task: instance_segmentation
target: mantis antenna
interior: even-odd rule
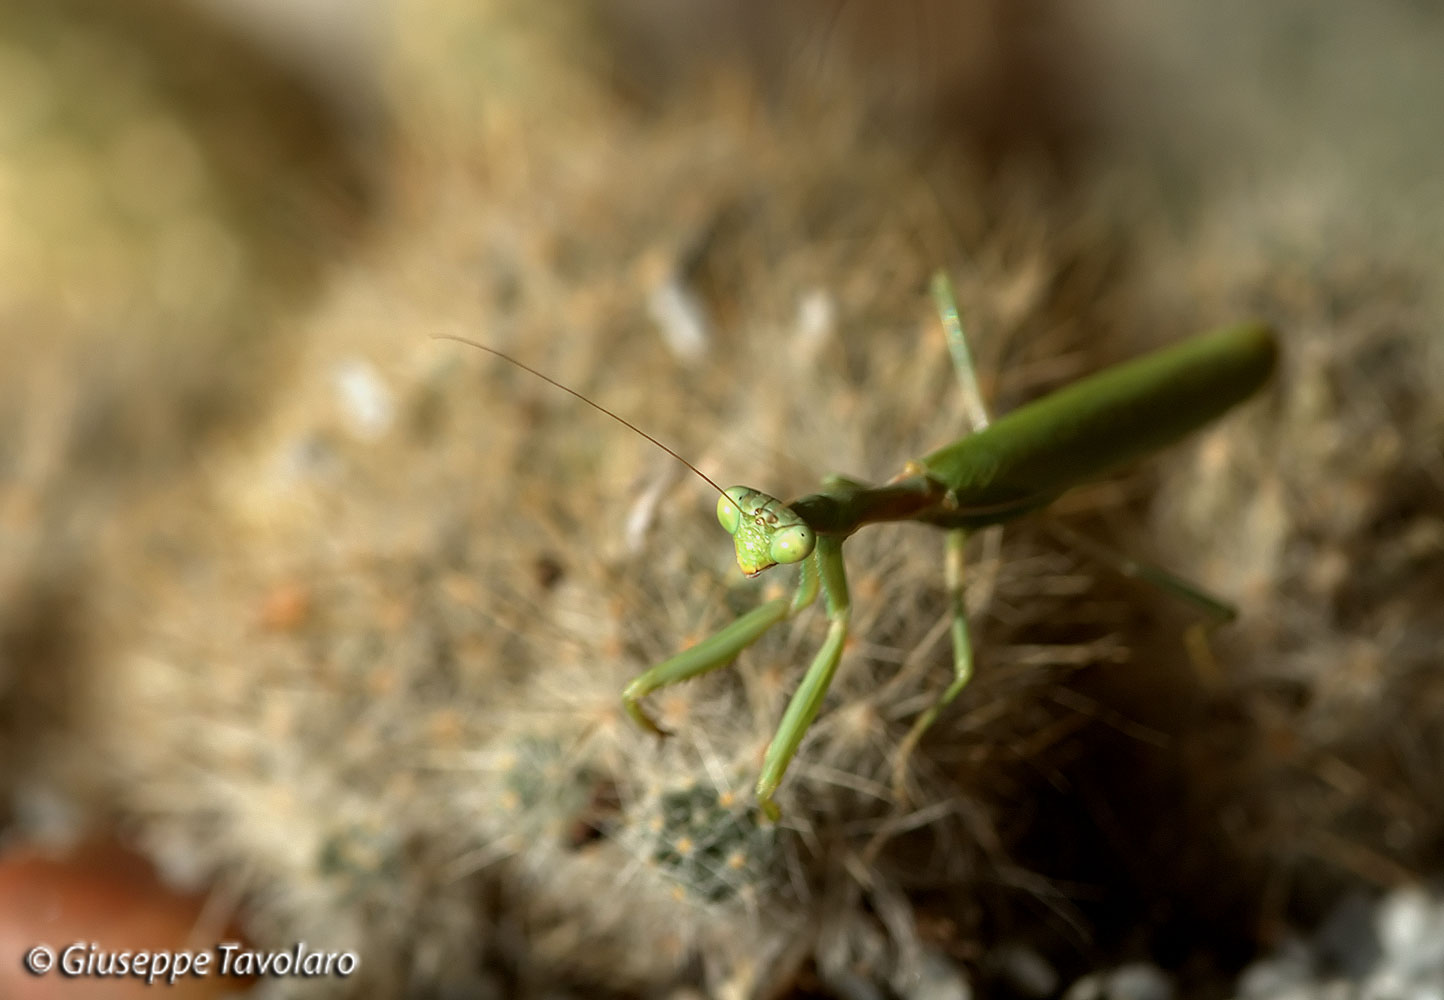
[[[454,341],[483,351],[499,358],[567,393],[636,433],[684,465],[742,513],[735,500],[713,480],[680,454],[631,422],[573,389],[501,351],[474,340],[452,334],[434,334],[431,339]]]

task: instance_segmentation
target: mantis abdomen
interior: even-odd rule
[[[1101,371],[1000,417],[984,429],[938,449],[919,460],[925,473],[951,491],[960,511],[956,517],[928,518],[948,526],[974,527],[1008,520],[1025,511],[1043,506],[1068,489],[1129,460],[1151,453],[1202,427],[1255,392],[1267,380],[1277,361],[1276,334],[1266,324],[1250,323],[1221,329]]]

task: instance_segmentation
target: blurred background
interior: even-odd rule
[[[453,0],[12,0],[0,7],[0,906],[0,996],[70,996],[11,957],[42,941],[176,949],[238,937],[263,950],[307,946],[359,956],[352,976],[189,980],[190,995],[465,997],[1122,997],[1438,996],[1444,989],[1444,673],[1444,484],[1440,252],[1444,245],[1444,11],[1425,3],[1046,4],[1031,0],[724,2]],[[659,746],[618,711],[625,681],[789,583],[742,579],[713,520],[711,489],[636,436],[519,370],[434,335],[467,335],[514,354],[655,434],[716,479],[796,497],[834,471],[879,482],[968,427],[926,287],[938,267],[953,279],[995,413],[1125,357],[1216,325],[1257,317],[1279,328],[1285,358],[1265,394],[1193,441],[973,544],[968,595],[979,675],[910,761],[906,803],[887,791],[897,743],[949,671],[940,537],[918,525],[870,527],[849,544],[855,630],[836,688],[784,784],[776,829],[750,808],[757,760],[823,628],[815,612],[776,630],[728,671],[652,697],[675,738]],[[1241,611],[1201,652],[1184,639],[1197,615],[1061,542],[1057,526],[1195,579]],[[74,984],[140,996],[141,980]]]

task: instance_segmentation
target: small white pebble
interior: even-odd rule
[[[647,536],[655,520],[657,511],[666,492],[675,482],[678,476],[675,466],[669,462],[644,488],[628,510],[623,534],[623,544],[628,555],[637,555],[643,550]]]
[[[1160,969],[1150,963],[1138,962],[1121,966],[1108,973],[1106,991],[1110,1000],[1173,1000],[1175,992],[1171,979]]]
[[[909,1000],[972,1000],[972,990],[964,972],[954,963],[936,951],[926,950],[921,955],[917,964],[917,977],[903,995]]]
[[[1312,951],[1304,941],[1290,938],[1274,955],[1250,964],[1239,977],[1237,995],[1243,1000],[1261,1000],[1278,997],[1311,981],[1315,973],[1315,961]]]
[[[1426,982],[1416,983],[1411,987],[1410,1000],[1444,1000],[1444,984],[1436,980]]]
[[[711,332],[705,309],[700,299],[674,276],[653,288],[648,298],[648,314],[657,325],[667,347],[683,363],[692,364],[704,358],[710,346]]]
[[[1126,964],[1107,971],[1090,973],[1075,981],[1064,995],[1064,1000],[1172,1000],[1175,994],[1173,983],[1163,971],[1148,963],[1139,962]]]
[[[1104,995],[1104,974],[1095,972],[1087,974],[1074,981],[1064,995],[1064,1000],[1100,1000]]]
[[[1413,973],[1444,976],[1444,902],[1433,898],[1419,887],[1409,887],[1393,891],[1381,901],[1376,916],[1376,929],[1386,964]]]
[[[842,971],[832,976],[826,977],[824,981],[828,989],[841,1000],[884,1000],[882,991],[870,981],[862,976],[849,971]]]
[[[395,415],[395,405],[390,391],[376,370],[367,362],[357,359],[349,359],[338,364],[332,371],[332,383],[349,427],[357,437],[367,440],[375,440],[391,428]]]
[[[832,297],[823,289],[812,289],[803,295],[799,302],[792,351],[792,362],[800,367],[809,366],[814,362],[821,347],[831,338],[836,326],[836,306]]]
[[[1358,990],[1358,1000],[1413,1000],[1413,994],[1406,976],[1397,969],[1386,967],[1374,971],[1363,980]]]
[[[1060,985],[1058,972],[1038,951],[1030,947],[1015,944],[1001,946],[992,953],[991,961],[997,968],[1000,976],[1010,989],[1023,997],[1040,998],[1050,996],[1056,993]]]

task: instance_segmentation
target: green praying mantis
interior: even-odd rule
[[[900,748],[893,776],[898,790],[903,762],[944,708],[957,697],[972,676],[974,660],[964,599],[964,549],[969,533],[1043,509],[1067,491],[1129,461],[1161,449],[1209,423],[1256,392],[1267,381],[1277,362],[1277,338],[1270,327],[1246,322],[1207,333],[1103,370],[988,422],[985,413],[974,416],[975,431],[906,464],[898,476],[881,486],[830,476],[820,490],[787,503],[744,485],[723,489],[664,444],[594,402],[500,352],[473,341],[462,341],[508,360],[624,424],[691,468],[718,492],[717,518],[734,540],[738,566],[750,577],[779,564],[801,564],[794,596],[773,599],[737,618],[718,632],[639,675],[621,693],[625,710],[639,726],[660,736],[669,735],[646,711],[641,700],[656,690],[726,666],[767,631],[812,604],[822,592],[828,625],[826,637],[790,700],[764,758],[755,793],[759,808],[774,822],[781,816],[773,798],[807,731],[817,715],[842,658],[849,627],[850,603],[842,550],[846,538],[868,524],[912,520],[944,530],[945,583],[951,612],[952,680],[915,722]],[[950,284],[940,272],[931,282],[954,365],[972,399],[982,399]],[[1125,566],[1228,617],[1232,609],[1168,573],[1130,563]]]

